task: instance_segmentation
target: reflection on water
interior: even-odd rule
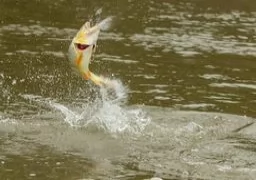
[[[114,179],[145,179],[156,176],[168,179],[255,179],[256,168],[253,161],[255,154],[255,121],[256,113],[256,77],[255,70],[256,44],[256,2],[252,0],[244,1],[240,0],[226,1],[215,0],[173,1],[133,1],[76,1],[71,3],[67,0],[47,1],[26,1],[0,0],[0,135],[1,151],[0,156],[0,179],[79,179],[83,178],[104,179],[108,177]],[[66,52],[71,39],[84,21],[102,19],[111,15],[115,16],[113,27],[100,34],[96,56],[91,65],[91,69],[97,73],[113,79],[120,79],[123,84],[117,92],[125,92],[113,100],[113,93],[107,94],[89,82],[83,80],[73,74],[67,61]],[[194,110],[198,112],[184,111],[179,110]],[[129,90],[124,90],[125,85]]]

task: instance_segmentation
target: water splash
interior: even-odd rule
[[[26,98],[37,102],[44,103],[53,108],[61,112],[64,116],[64,121],[72,127],[87,128],[96,128],[112,134],[121,133],[132,133],[136,134],[141,133],[150,122],[150,117],[148,117],[142,109],[138,108],[134,108],[125,106],[127,98],[128,89],[119,81],[107,79],[111,82],[112,86],[111,88],[107,87],[101,87],[99,92],[99,96],[92,102],[88,103],[84,103],[81,107],[65,105],[59,103],[55,100],[51,100],[43,98],[39,98],[39,96],[27,95],[22,96]]]
[[[94,123],[98,124],[102,128],[113,133],[123,132],[127,132],[138,133],[144,130],[147,124],[149,124],[150,120],[141,109],[129,109],[124,106],[127,99],[127,94],[128,90],[124,87],[120,81],[111,80],[112,87],[110,91],[112,91],[110,94],[108,89],[104,87],[100,88],[101,100],[101,106],[98,110],[94,117]]]

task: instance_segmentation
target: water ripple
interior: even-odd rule
[[[211,83],[210,86],[214,87],[218,87],[223,88],[223,87],[238,88],[243,88],[256,90],[256,85],[250,84],[234,83]]]

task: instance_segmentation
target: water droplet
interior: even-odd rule
[[[29,176],[34,177],[37,175],[34,173],[30,173]]]

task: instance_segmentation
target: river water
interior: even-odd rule
[[[159,177],[166,179],[216,179],[220,180],[237,179],[256,179],[256,127],[255,123],[256,109],[256,0],[232,0],[228,1],[216,0],[129,0],[125,1],[109,0],[78,0],[73,2],[66,0],[32,0],[0,0],[0,176],[0,180],[50,179],[74,180],[83,179],[115,179],[138,180]],[[114,15],[111,28],[100,33],[96,55],[90,66],[93,72],[111,78],[116,85],[115,91],[111,93],[73,74],[66,56],[70,41],[82,24],[88,20],[96,21]]]

